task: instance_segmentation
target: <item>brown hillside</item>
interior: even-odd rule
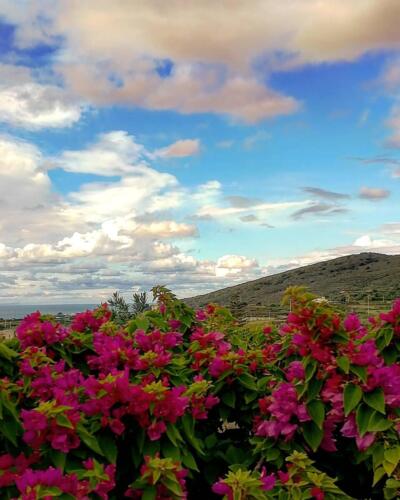
[[[251,308],[255,306],[270,306],[274,304],[279,304],[283,293],[289,286],[300,285],[308,287],[310,291],[333,301],[345,302],[347,300],[365,300],[368,295],[371,301],[384,301],[400,295],[400,255],[389,255],[374,253],[362,253],[355,255],[351,255],[294,269],[209,293],[185,299],[185,302],[194,307],[200,307],[208,303],[214,303],[229,307],[233,301],[241,303],[247,308]]]

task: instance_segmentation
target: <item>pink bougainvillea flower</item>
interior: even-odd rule
[[[233,500],[233,493],[231,488],[221,479],[212,486],[212,491],[218,495],[224,496],[226,495],[228,499],[229,500]]]
[[[317,500],[324,500],[325,498],[325,493],[321,489],[317,487],[313,487],[310,492],[314,499]]]
[[[289,364],[289,365],[286,372],[286,377],[289,382],[291,382],[296,379],[299,380],[303,380],[305,376],[305,372],[303,364],[299,361],[294,361]]]
[[[341,429],[341,434],[346,437],[351,438],[355,438],[357,446],[360,451],[364,451],[372,445],[375,440],[375,433],[371,432],[367,432],[361,437],[358,432],[357,425],[356,427],[355,415],[353,411],[347,418],[344,424]]]
[[[262,483],[261,489],[265,491],[269,491],[273,489],[276,483],[276,478],[274,474],[267,474],[266,469],[267,468],[263,467],[260,475],[260,479]]]

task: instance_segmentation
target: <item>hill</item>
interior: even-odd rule
[[[201,307],[209,303],[214,303],[229,307],[240,304],[247,312],[252,309],[269,307],[279,304],[283,293],[289,286],[300,285],[306,286],[312,292],[333,301],[342,303],[358,301],[384,302],[396,296],[400,296],[400,255],[388,255],[376,253],[362,253],[354,255],[350,255],[310,265],[268,276],[213,292],[185,299],[185,302],[194,307]]]

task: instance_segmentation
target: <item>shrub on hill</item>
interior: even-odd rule
[[[113,323],[107,306],[77,314],[69,328],[38,312],[27,316],[17,329],[17,340],[0,343],[0,498],[30,500],[55,498],[82,500],[92,498],[194,499],[206,496],[231,500],[262,499],[398,498],[400,490],[400,342],[400,299],[391,310],[362,324],[354,314],[344,318],[328,304],[299,289],[288,290],[286,300],[291,300],[292,311],[279,331],[270,327],[256,330],[238,326],[228,310],[210,305],[196,312],[181,302],[163,287],[153,289],[159,309],[144,312],[123,327]]]

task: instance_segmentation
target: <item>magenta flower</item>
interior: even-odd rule
[[[263,467],[260,475],[260,479],[262,483],[262,485],[261,489],[264,491],[269,491],[273,489],[276,483],[276,478],[274,474],[271,474],[267,475],[265,466]]]
[[[377,348],[374,340],[370,339],[354,349],[354,352],[350,354],[350,356],[352,363],[361,366],[378,366],[382,364],[382,361],[379,357]]]
[[[232,490],[227,484],[226,485],[222,479],[217,482],[213,484],[212,489],[213,492],[219,495],[224,496],[226,495],[228,498],[228,500],[232,500],[233,499],[233,495]]]
[[[305,372],[303,364],[299,361],[294,361],[289,364],[289,365],[286,372],[286,377],[289,382],[291,382],[295,379],[299,380],[303,380],[305,376]]]
[[[341,429],[341,434],[345,437],[351,438],[355,438],[357,446],[360,451],[364,451],[370,447],[373,443],[375,439],[375,433],[369,432],[365,434],[361,437],[358,432],[355,419],[355,414],[351,413],[347,418],[344,424]]]
[[[62,493],[66,493],[71,495],[75,498],[78,498],[78,480],[76,475],[66,475],[64,476],[61,470],[50,467],[45,470],[38,470],[26,469],[16,480],[16,485],[23,498],[21,499],[34,500],[37,498],[35,493],[33,497],[30,493],[40,486],[45,487],[55,487],[60,489]]]
[[[285,437],[285,440],[290,440],[293,436],[298,426],[298,422],[310,421],[310,417],[304,404],[298,402],[297,393],[295,387],[290,383],[282,383],[273,392],[270,398],[266,398],[259,401],[260,408],[263,413],[271,416],[271,420],[263,420],[257,423],[255,432],[257,436],[271,437],[276,439],[280,436]]]
[[[16,329],[16,334],[21,344],[22,349],[26,349],[27,347],[34,346],[41,347],[45,345],[50,345],[63,340],[69,335],[69,331],[61,325],[47,320],[43,320],[39,310],[25,317]]]
[[[218,356],[212,360],[212,361],[209,366],[209,372],[212,377],[217,378],[219,377],[232,368],[230,363]]]

